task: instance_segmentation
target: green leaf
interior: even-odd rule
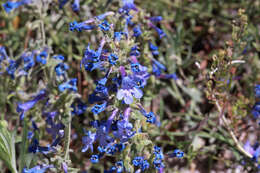
[[[16,164],[15,146],[15,131],[13,132],[8,131],[7,129],[7,125],[5,121],[4,120],[0,122],[0,159],[3,160],[4,164],[13,172],[11,173],[17,173]]]

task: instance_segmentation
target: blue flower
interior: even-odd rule
[[[27,139],[32,139],[34,135],[35,134],[31,131],[30,130],[27,134]]]
[[[254,157],[252,157],[252,161],[256,162],[257,164],[258,162],[258,158],[260,155],[260,146],[258,142],[256,143],[254,143],[256,144],[252,146],[249,141],[247,141],[244,146],[243,148]]]
[[[153,22],[159,22],[163,19],[162,16],[152,16],[154,17],[150,17],[149,20]]]
[[[20,63],[19,60],[15,61],[16,60],[9,59],[9,65],[6,70],[7,72],[11,77],[13,80],[15,77],[15,73]]]
[[[128,76],[124,76],[122,80],[121,89],[118,90],[117,95],[117,99],[121,100],[124,99],[124,102],[127,104],[131,104],[133,101],[133,96],[138,99],[139,99],[143,96],[143,92],[139,88],[135,87],[136,83],[129,77]]]
[[[255,96],[258,98],[260,98],[260,85],[256,85],[255,88]]]
[[[35,139],[31,142],[33,143],[29,146],[28,151],[32,153],[38,153],[38,152],[40,153],[47,154],[51,151],[54,151],[54,149],[49,146],[45,147],[41,146],[39,146],[39,143],[37,139]]]
[[[123,4],[123,5],[122,9],[126,11],[127,13],[131,10],[133,10],[137,11],[137,9],[134,3],[134,0],[122,0]]]
[[[122,173],[124,170],[124,166],[123,161],[118,161],[117,163],[116,161],[116,165],[115,163],[117,173]]]
[[[63,55],[56,55],[52,57],[55,59],[64,61],[64,59],[65,59]]]
[[[126,25],[129,26],[129,25],[131,26],[135,25],[134,24],[132,21],[133,16],[131,15],[127,15],[126,18]]]
[[[66,72],[69,68],[69,66],[65,63],[59,63],[59,64],[55,66],[55,71],[58,76],[62,76],[66,74]]]
[[[135,37],[139,37],[142,33],[141,29],[139,25],[137,25],[137,26],[133,28],[133,32],[134,32],[133,36]]]
[[[155,29],[158,34],[160,38],[160,39],[165,36],[166,36],[166,35],[163,30],[162,30],[154,25],[155,24],[150,23],[149,25],[154,29]]]
[[[101,28],[101,30],[105,31],[109,31],[110,27],[110,24],[106,21],[108,20],[104,20],[101,24],[97,25]]]
[[[117,150],[115,146],[114,145],[108,144],[105,148],[105,150],[106,154],[113,155],[115,154]]]
[[[0,46],[0,70],[1,68],[1,62],[9,57],[8,56],[7,54],[4,46]]]
[[[99,161],[99,156],[97,155],[92,155],[90,159],[91,163],[98,163]]]
[[[174,157],[181,158],[184,156],[184,152],[178,149],[175,149],[170,155],[170,157]]]
[[[260,102],[257,102],[254,106],[251,113],[252,113],[255,119],[259,118],[260,116]]]
[[[30,169],[24,168],[23,167],[22,173],[45,173],[47,169],[52,168],[54,167],[51,165],[47,166],[43,166],[43,167],[37,165],[37,166],[34,167]]]
[[[131,49],[130,56],[136,56],[136,57],[140,56],[140,53],[137,46],[133,46]]]
[[[84,57],[83,58],[81,61],[81,66],[84,65],[85,69],[85,70],[92,71],[97,68],[101,69],[103,65],[103,61],[100,61],[100,58],[104,44],[105,44],[105,40],[103,39],[101,42],[99,47],[97,51],[95,51],[91,49],[90,50],[90,45],[88,45],[84,53]]]
[[[94,115],[96,115],[102,112],[106,109],[107,103],[108,102],[104,102],[104,103],[100,105],[98,104],[94,105],[91,110],[91,113],[92,111]]]
[[[154,153],[155,157],[153,163],[156,169],[159,170],[164,167],[163,160],[164,157],[160,147],[154,146]]]
[[[90,148],[93,153],[93,144],[95,141],[96,137],[96,133],[91,133],[91,131],[86,131],[88,132],[84,132],[86,136],[83,136],[82,140],[84,147],[83,145],[82,152],[85,152]]]
[[[147,160],[144,160],[141,165],[141,170],[144,171],[149,168],[150,165]]]
[[[40,54],[36,56],[36,61],[39,63],[46,64],[47,60],[46,61],[48,54],[47,49],[46,49],[44,50],[40,53]]]
[[[108,135],[110,128],[108,125],[108,122],[106,121],[104,122],[99,123],[98,127],[96,127],[97,131],[96,132],[96,140],[98,140],[100,145],[100,146],[104,147],[108,145],[110,143],[114,141],[114,139]]]
[[[46,92],[45,90],[41,90],[39,93],[39,94],[36,95],[35,98],[31,100],[24,103],[19,103],[17,107],[17,112],[19,112],[20,113],[21,111],[20,118],[20,120],[23,120],[26,112],[34,106],[37,102],[41,100],[46,96]]]
[[[77,31],[79,32],[83,30],[92,30],[97,26],[93,25],[87,25],[87,23],[85,22],[78,23],[75,21],[73,22],[71,22],[69,26],[70,31],[78,30]]]
[[[86,110],[87,109],[87,105],[86,105],[80,100],[76,100],[78,101],[74,103],[71,107],[73,108],[72,113],[72,115],[79,115],[83,114]]]
[[[158,47],[154,45],[150,42],[149,43],[149,47],[151,51],[154,56],[158,56],[159,54]]]
[[[4,10],[8,13],[10,13],[13,9],[17,8],[22,5],[24,5],[32,2],[29,0],[22,0],[20,1],[15,2],[9,1],[7,1],[7,2],[3,4]]]
[[[160,76],[163,71],[166,71],[166,67],[158,61],[154,59],[152,61],[152,66],[153,72],[155,76]]]
[[[59,0],[59,8],[63,8],[63,6],[69,1],[67,0]]]
[[[171,79],[178,80],[179,79],[177,75],[175,74],[177,73],[174,73],[170,74],[161,74],[160,76],[156,76],[159,78],[164,79]]]
[[[96,16],[97,19],[101,21],[102,20],[108,16],[108,15],[112,15],[115,13],[111,11],[108,12],[106,12],[98,16]]]
[[[77,78],[74,78],[70,80],[59,85],[58,87],[60,92],[62,92],[66,90],[67,89],[73,91],[75,91],[76,93],[77,89]]]
[[[116,42],[120,42],[121,40],[122,35],[128,36],[127,35],[127,33],[121,31],[119,32],[114,32],[114,41]]]
[[[112,53],[108,56],[109,62],[111,65],[115,65],[117,60],[118,60],[118,56],[115,54]]]
[[[79,0],[74,0],[74,2],[71,6],[73,11],[76,12],[78,12],[80,9],[80,5]]]
[[[51,126],[46,128],[47,133],[51,135],[52,137],[52,139],[54,139],[58,136],[63,136],[63,135],[59,133],[63,132],[63,130],[65,127],[63,124],[58,122],[59,123],[54,123],[53,119],[49,120],[47,123]]]
[[[4,10],[8,13],[10,13],[13,9],[18,8],[21,4],[22,3],[18,2],[7,1],[7,2],[3,4]]]
[[[138,156],[139,157],[135,157],[132,162],[134,166],[140,166],[142,163],[144,159],[144,157]]]
[[[133,129],[133,125],[129,122],[126,120],[119,120],[121,121],[117,121],[117,130],[115,131],[113,131],[114,136],[120,140],[120,142],[125,142],[129,140],[130,138],[134,136],[136,132],[131,130]]]
[[[20,57],[23,59],[24,63],[24,70],[27,71],[32,68],[35,64],[34,59],[34,53],[30,53],[28,56],[28,54],[24,54]]]

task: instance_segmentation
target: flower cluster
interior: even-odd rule
[[[252,110],[253,117],[256,119],[260,117],[260,102],[258,101],[257,101],[254,106]],[[258,100],[260,97],[260,85],[256,85],[255,88],[255,95]],[[260,122],[259,123],[260,125]]]

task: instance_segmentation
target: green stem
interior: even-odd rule
[[[69,158],[69,148],[70,144],[71,132],[71,113],[69,113],[68,116],[69,116],[67,126],[66,124],[65,131],[65,151],[64,160],[68,160]]]
[[[21,152],[19,166],[19,172],[21,173],[23,168],[24,168],[26,163],[25,156],[27,152],[28,144],[27,138],[28,130],[28,126],[27,122],[28,123],[26,119],[24,119],[23,126],[22,137],[22,141]]]

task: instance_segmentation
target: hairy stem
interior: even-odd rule
[[[224,114],[223,115],[220,115],[221,120],[225,123],[224,124],[233,140],[238,150],[246,156],[250,158],[254,157],[243,148],[235,135],[230,126],[230,125],[227,120]],[[217,108],[220,113],[221,114],[223,113],[223,111],[217,100],[215,103],[217,107]]]
[[[67,124],[65,128],[65,151],[64,160],[68,160],[69,158],[69,149],[70,145],[71,131],[71,113],[69,113],[68,116],[69,116]]]

